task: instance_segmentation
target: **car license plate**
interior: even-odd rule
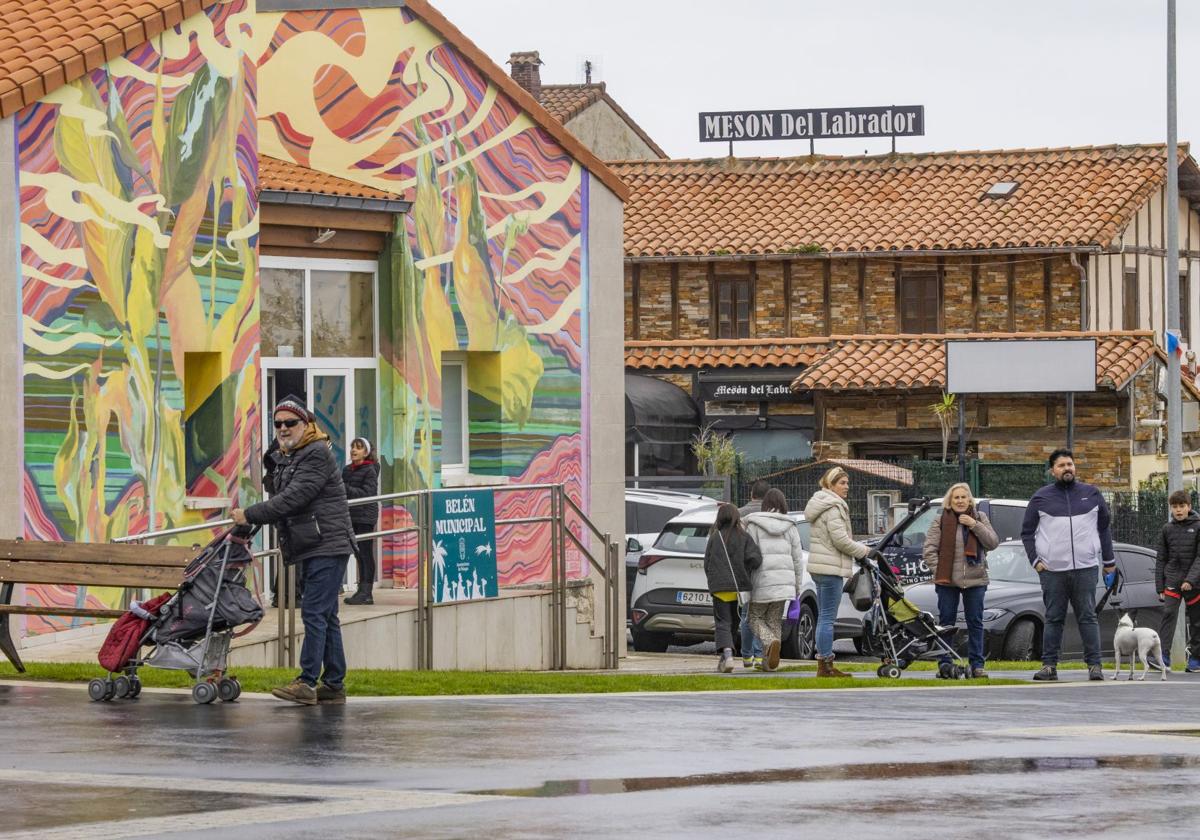
[[[689,604],[711,606],[712,602],[712,598],[711,594],[707,592],[689,591],[678,591],[676,597],[676,602],[680,604]]]

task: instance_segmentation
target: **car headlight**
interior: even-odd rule
[[[993,608],[983,610],[982,617],[984,622],[994,621],[999,619],[1008,613],[1008,610]]]

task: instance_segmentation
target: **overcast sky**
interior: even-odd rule
[[[503,67],[512,51],[540,50],[543,83],[582,82],[582,60],[591,57],[611,96],[673,157],[708,157],[726,154],[726,144],[697,142],[697,113],[703,111],[921,104],[926,107],[926,135],[897,140],[899,151],[1093,145],[1166,141],[1166,0],[672,0],[432,0],[437,8]],[[1200,144],[1200,0],[1179,0],[1177,26],[1179,139]],[[808,154],[808,141],[736,143],[737,156]],[[818,154],[886,153],[890,140],[817,141]]]

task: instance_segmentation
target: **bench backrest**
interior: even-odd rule
[[[0,540],[0,583],[49,584],[130,587],[177,588],[181,582],[183,571],[200,549],[190,546],[153,546],[130,544],[108,544],[15,540]]]

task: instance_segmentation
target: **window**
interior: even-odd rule
[[[637,533],[652,533],[657,535],[667,524],[671,520],[680,514],[680,509],[643,503],[633,503],[636,513]]]
[[[1190,286],[1188,273],[1182,271],[1179,276],[1179,318],[1181,337],[1185,343],[1189,343],[1191,335],[1190,326]]]
[[[467,472],[469,453],[469,432],[467,390],[466,361],[462,357],[454,358],[447,354],[443,356],[441,375],[442,387],[441,437],[441,469],[444,474],[463,474]]]
[[[751,332],[751,282],[749,278],[718,278],[715,283],[716,305],[716,315],[714,322],[716,326],[716,338],[723,339],[750,338]]]
[[[260,291],[261,355],[268,358],[326,358],[371,359],[375,358],[375,273],[356,264],[357,270],[336,267],[337,262],[320,260],[316,265],[335,268],[311,267],[301,261],[278,259],[284,265],[264,265],[260,271]]]
[[[305,273],[304,269],[276,268],[263,266],[260,271],[260,303],[261,355],[269,357],[305,356],[305,320],[304,303]]]
[[[1155,578],[1155,556],[1139,552],[1127,551],[1119,551],[1117,554],[1126,583],[1131,584],[1153,582]]]
[[[901,279],[900,328],[901,333],[934,334],[939,333],[939,279],[936,273],[927,274],[904,274]]]
[[[1001,541],[1020,538],[1026,507],[1022,506],[993,503],[984,511],[998,536]]]
[[[1138,274],[1136,268],[1132,269],[1125,269],[1123,277],[1123,329],[1130,330],[1137,329],[1139,324],[1138,301],[1139,297],[1138,282]]]

